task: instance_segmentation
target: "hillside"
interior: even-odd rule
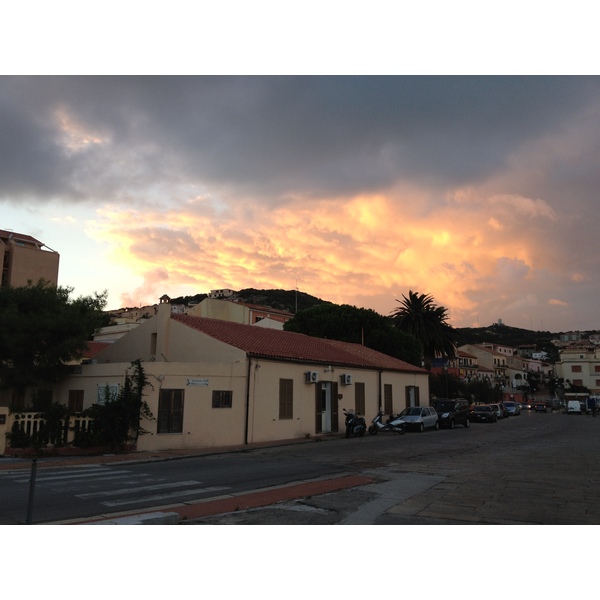
[[[559,334],[546,331],[535,331],[512,327],[505,325],[494,324],[487,327],[471,328],[454,328],[456,345],[459,347],[465,344],[473,344],[485,342],[512,347],[518,347],[524,345],[535,345],[535,350],[540,351],[545,351],[549,356],[549,361],[556,361],[558,358],[558,351],[552,340],[557,339]]]
[[[515,347],[523,345],[535,345],[536,349],[548,352],[552,358],[557,357],[557,350],[551,341],[558,338],[560,334],[547,331],[533,331],[496,323],[486,327],[470,328],[454,328],[455,338],[458,346],[477,343],[486,342]],[[306,293],[294,290],[246,288],[237,292],[237,297],[243,301],[256,304],[260,304],[281,310],[286,310],[294,314],[298,311],[304,310],[320,304],[334,304]],[[187,304],[191,301],[199,302],[206,298],[208,294],[198,294],[194,296],[189,296],[171,299],[171,302],[177,304]]]
[[[271,289],[263,290],[248,288],[236,292],[236,297],[245,302],[255,304],[259,304],[280,310],[286,310],[294,314],[298,311],[306,309],[321,304],[332,304],[303,292],[292,290]],[[183,296],[171,299],[170,304],[181,304],[188,305],[192,302],[197,304],[209,296],[205,293],[201,294],[200,293],[192,296]]]
[[[237,292],[237,296],[241,299],[249,303],[261,304],[280,310],[287,310],[294,314],[298,311],[304,310],[320,304],[331,304],[331,303],[320,299],[306,293],[294,290],[283,290],[279,289],[269,290],[259,290],[252,288],[247,288]]]

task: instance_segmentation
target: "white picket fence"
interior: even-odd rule
[[[93,418],[77,415],[71,415],[50,426],[40,413],[32,412],[16,412],[8,415],[6,426],[6,431],[16,438],[15,433],[23,433],[38,446],[44,446],[48,447],[72,445],[77,441],[80,435],[91,432],[93,425]],[[6,447],[14,445],[9,441]]]

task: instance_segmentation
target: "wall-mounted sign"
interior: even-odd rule
[[[199,378],[195,379],[187,379],[187,384],[185,385],[192,386],[205,386],[205,387],[209,385],[209,379],[207,378]]]

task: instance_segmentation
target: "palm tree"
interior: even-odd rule
[[[432,296],[409,291],[408,298],[403,295],[403,301],[397,300],[401,305],[391,313],[396,326],[402,331],[410,334],[420,341],[423,346],[425,360],[429,363],[434,357],[439,356],[451,358],[455,358],[456,348],[451,327],[447,322],[448,316],[446,307],[436,305]]]

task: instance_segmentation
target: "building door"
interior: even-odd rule
[[[333,382],[319,382],[316,386],[316,396],[315,400],[316,412],[316,433],[326,433],[335,432],[339,431],[338,422],[337,395],[337,383]]]

